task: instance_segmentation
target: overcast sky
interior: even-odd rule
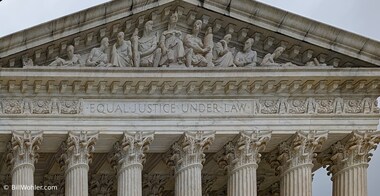
[[[380,17],[380,0],[258,0],[265,3],[303,16],[347,30],[376,40],[380,40],[380,27],[379,23]],[[109,0],[4,0],[0,2],[0,37],[13,33],[62,16],[88,8]],[[380,148],[375,154],[370,164],[368,172],[369,184],[369,196],[379,196],[380,190],[379,181],[380,183]],[[326,171],[322,168],[315,173],[313,185],[313,196],[327,196],[331,195],[331,184],[330,177],[326,176]]]

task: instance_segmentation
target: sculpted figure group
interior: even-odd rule
[[[173,67],[244,67],[267,66],[271,66],[294,65],[290,63],[280,64],[275,61],[284,52],[285,48],[279,47],[272,53],[265,55],[262,62],[258,63],[257,52],[252,50],[254,39],[248,38],[245,42],[242,51],[238,51],[234,48],[230,48],[229,44],[233,35],[229,34],[225,35],[221,40],[215,43],[214,39],[212,27],[207,27],[203,39],[199,36],[203,24],[201,20],[197,20],[193,23],[192,32],[183,36],[181,31],[177,30],[178,15],[176,11],[170,16],[167,30],[162,31],[161,35],[153,31],[153,21],[147,21],[144,26],[143,34],[140,38],[137,27],[132,35],[130,40],[126,40],[124,32],[118,32],[115,44],[111,47],[110,58],[107,53],[109,45],[109,39],[103,36],[99,47],[92,49],[85,62],[84,65],[90,67]],[[75,54],[73,45],[67,46],[67,53],[65,58],[61,58],[57,57],[49,66],[78,66],[82,65],[80,54]],[[26,59],[24,64],[30,65],[34,62],[27,62]]]

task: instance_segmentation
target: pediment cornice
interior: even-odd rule
[[[215,97],[236,96],[247,97],[267,95],[302,96],[377,96],[380,91],[380,81],[378,77],[380,70],[376,68],[353,68],[349,69],[341,68],[321,68],[305,69],[301,67],[284,68],[286,67],[258,68],[144,68],[69,68],[52,67],[48,68],[37,67],[25,69],[1,69],[0,92],[4,94],[18,94],[22,95],[37,94],[43,95],[48,94],[52,96],[84,94],[88,96],[98,96],[99,94],[117,96],[161,97],[184,96],[206,97],[211,96]]]
[[[287,48],[280,60],[284,62],[290,61],[298,65],[304,65],[315,58],[319,61],[329,65],[349,67],[356,66],[373,66],[380,65],[379,52],[380,43],[376,41],[299,16],[255,1],[245,1],[241,0],[227,1],[211,0],[207,1],[187,0],[135,1],[115,0],[41,25],[4,37],[0,39],[0,65],[4,67],[20,67],[22,57],[28,57],[32,59],[39,65],[44,64],[55,57],[64,55],[65,48],[72,43],[80,53],[89,53],[89,49],[99,45],[100,37],[108,36],[113,40],[118,31],[125,31],[128,39],[136,26],[142,30],[145,22],[151,18],[155,23],[155,29],[164,29],[171,12],[177,10],[180,15],[180,29],[189,34],[193,22],[198,18],[204,22],[203,33],[205,26],[212,26],[216,41],[220,40],[227,33],[232,33],[232,46],[242,47],[244,40],[251,37],[255,39],[254,48],[262,58],[267,53],[273,52],[276,47],[282,46]]]

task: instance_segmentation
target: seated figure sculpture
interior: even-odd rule
[[[56,58],[53,62],[48,65],[50,66],[76,66],[81,64],[80,59],[80,55],[74,53],[74,47],[73,45],[69,45],[67,48],[67,59],[64,59],[57,57]]]
[[[107,66],[108,62],[108,56],[106,52],[107,49],[109,45],[109,40],[107,37],[103,37],[105,38],[102,38],[100,47],[96,48],[93,48],[90,53],[86,62],[86,66],[97,67],[103,67]]]
[[[232,53],[229,48],[228,45],[231,39],[231,34],[227,34],[222,40],[215,44],[214,58],[214,64],[215,66],[224,67],[234,67],[233,57]]]
[[[252,46],[254,42],[255,41],[251,38],[247,39],[244,45],[243,51],[241,52],[239,51],[236,55],[234,59],[234,62],[236,66],[241,67],[252,67],[256,66],[257,60],[257,52],[252,50]]]
[[[119,32],[117,36],[117,40],[115,44],[113,45],[111,57],[111,66],[118,67],[133,67],[132,54],[131,42],[129,41],[124,40],[124,32]]]
[[[157,44],[158,40],[157,36],[152,32],[153,25],[153,21],[150,20],[145,23],[145,27],[142,38],[138,38],[137,33],[134,33],[133,37],[132,46],[134,54],[134,62],[135,67],[158,67],[161,57],[162,53],[161,52],[161,48],[159,48]],[[134,45],[137,44],[137,46]]]
[[[167,30],[162,33],[160,40],[160,46],[162,50],[162,57],[159,64],[161,66],[166,65],[171,66],[169,65],[181,64],[184,57],[184,48],[182,40],[182,32],[177,30],[176,29],[176,25],[178,20],[178,16],[177,12],[174,12],[171,16],[169,21],[168,28]]]
[[[214,65],[211,61],[206,59],[205,56],[210,50],[211,52],[211,47],[205,47],[202,41],[198,36],[199,33],[201,29],[202,24],[202,20],[197,20],[194,22],[192,34],[187,34],[184,39],[184,43],[186,56],[186,66],[189,67],[195,66],[202,67],[209,66],[207,67],[214,66]]]
[[[274,52],[272,54],[268,53],[269,54],[265,55],[260,65],[265,66],[292,66],[295,65],[290,62],[282,64],[278,63],[275,62],[275,59],[279,58],[284,51],[285,49],[285,48],[281,46],[277,48],[276,48]]]

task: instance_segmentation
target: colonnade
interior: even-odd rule
[[[316,160],[316,152],[320,150],[328,135],[328,132],[304,131],[299,131],[272,151],[267,153],[266,160],[276,171],[280,178],[280,191],[272,195],[289,196],[312,196],[312,169]],[[333,188],[332,196],[367,196],[367,167],[371,156],[370,152],[380,141],[380,132],[360,132],[356,131],[330,147],[321,163],[327,167],[328,171],[332,174]],[[229,142],[214,156],[220,167],[226,170],[228,175],[227,196],[257,196],[257,180],[256,171],[261,160],[261,154],[271,139],[271,133],[263,131],[246,131],[240,133],[236,138]],[[214,142],[215,132],[199,132],[186,132],[178,141],[174,143],[166,154],[165,162],[174,169],[175,179],[175,196],[202,196],[202,170],[205,159],[204,151]],[[113,150],[109,153],[108,160],[117,172],[117,196],[142,196],[142,172],[145,154],[154,138],[154,132],[125,132],[121,140],[114,144]],[[69,132],[67,140],[62,144],[62,154],[59,161],[65,174],[65,196],[87,196],[89,192],[88,187],[88,176],[89,166],[98,136],[97,132]],[[38,150],[43,138],[43,133],[27,131],[18,132],[14,131],[8,149],[7,163],[11,170],[12,185],[34,185],[34,164],[38,158]],[[12,190],[12,196],[34,196],[34,190]]]

